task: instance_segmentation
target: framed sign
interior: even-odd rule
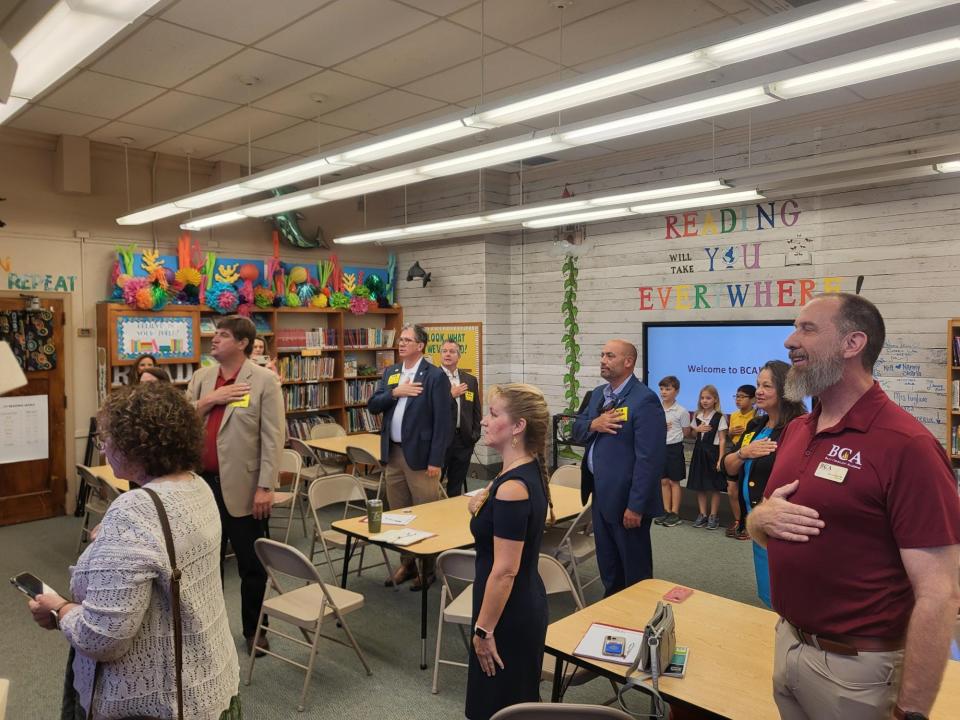
[[[482,322],[421,324],[428,334],[428,341],[424,353],[437,368],[441,366],[440,350],[444,341],[450,339],[459,343],[461,347],[461,357],[458,367],[477,377],[481,396],[483,391],[482,358]]]
[[[132,361],[142,354],[148,353],[155,356],[158,360],[185,360],[196,361],[198,357],[196,338],[197,334],[196,315],[186,313],[182,315],[148,313],[132,315],[121,315],[116,318],[115,334],[116,342],[115,360],[120,363]]]

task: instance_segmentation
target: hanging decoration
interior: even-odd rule
[[[397,263],[397,255],[391,252],[388,257],[387,272],[387,287],[386,296],[388,306],[393,306],[396,302]]]
[[[577,375],[580,369],[580,347],[577,341],[579,331],[577,302],[578,276],[577,257],[571,254],[566,256],[562,266],[563,286],[564,293],[561,308],[564,324],[564,333],[561,339],[564,348],[567,371],[563,377],[564,397],[566,403],[565,414],[573,415],[578,411],[580,400],[580,385]],[[580,457],[567,445],[560,452],[565,458]],[[570,428],[561,428],[564,436],[570,436]]]
[[[309,248],[320,248],[327,249],[329,245],[324,241],[321,229],[318,225],[316,232],[312,238],[306,237],[298,224],[305,218],[302,213],[295,211],[290,211],[270,216],[276,231],[293,247],[308,249]],[[300,189],[292,186],[271,189],[271,194],[277,197],[296,191]]]

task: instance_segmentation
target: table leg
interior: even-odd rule
[[[351,544],[352,539],[350,535],[345,535],[345,544],[343,560],[341,583],[342,588],[346,589],[349,563],[351,552]]]
[[[562,659],[558,656],[555,659],[555,664],[551,695],[551,702],[556,703],[561,702],[561,692],[564,667]]]
[[[427,669],[426,654],[427,626],[427,615],[428,603],[427,598],[429,587],[425,570],[426,559],[423,557],[418,558],[419,574],[421,585],[421,654],[420,669],[423,670]]]

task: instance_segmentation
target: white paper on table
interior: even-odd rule
[[[393,525],[402,526],[407,525],[413,521],[417,516],[413,514],[403,513],[383,513],[381,521],[382,525]],[[360,523],[364,523],[368,522],[368,518],[362,518]]]
[[[0,341],[0,395],[20,387],[27,384],[27,379],[14,354],[8,343],[4,341]]]
[[[634,663],[640,650],[643,632],[631,629],[597,623],[593,623],[587,631],[575,650],[573,654],[577,656],[630,666]],[[611,657],[602,653],[605,641],[608,636],[622,637],[625,641],[626,653],[624,657]]]
[[[486,490],[484,489],[486,488],[478,488],[478,489],[471,491],[463,493],[464,496],[472,497],[478,495]]]
[[[391,530],[368,536],[370,541],[381,542],[398,546],[407,546],[431,537],[435,537],[435,533],[407,528],[403,529]]]
[[[49,457],[48,424],[48,399],[46,395],[27,395],[29,396],[0,397],[0,464],[45,459]]]

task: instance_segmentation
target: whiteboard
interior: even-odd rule
[[[48,400],[46,395],[31,395],[5,398],[0,398],[0,464],[47,459],[49,456],[48,419]]]

